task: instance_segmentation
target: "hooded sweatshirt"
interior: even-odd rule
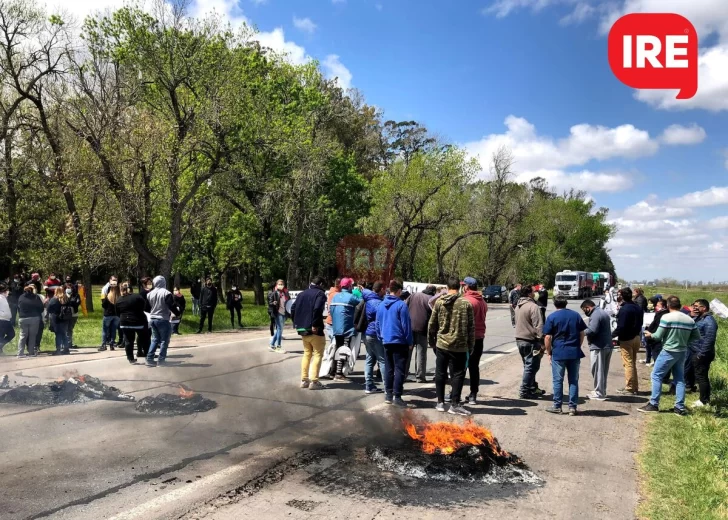
[[[365,302],[365,307],[368,325],[364,335],[377,337],[376,322],[377,311],[383,301],[383,297],[373,291],[364,289],[363,298]]]
[[[473,307],[468,300],[457,294],[447,294],[442,296],[435,302],[432,315],[429,322],[428,341],[430,346],[453,352],[472,352],[475,344],[475,328]]]
[[[383,301],[378,307],[376,314],[376,320],[375,327],[377,336],[384,345],[413,345],[413,340],[412,327],[409,310],[405,302],[398,297],[390,294]]]
[[[361,301],[353,295],[349,289],[344,289],[335,295],[329,307],[329,313],[333,320],[333,331],[334,335],[340,335],[347,338],[353,336],[357,333],[354,328],[354,312],[357,306]]]
[[[463,296],[473,305],[475,328],[475,338],[476,340],[484,338],[486,333],[486,316],[488,308],[487,304],[483,298],[482,293],[468,289],[465,292]]]
[[[429,302],[432,296],[422,292],[418,292],[411,295],[407,301],[411,318],[413,331],[419,333],[425,333],[427,332],[429,320],[432,312]]]
[[[153,280],[153,289],[147,294],[147,300],[150,306],[150,318],[160,320],[169,321],[172,310],[179,316],[179,310],[175,304],[172,293],[166,289],[166,279],[162,276],[156,276]]]
[[[532,342],[539,340],[543,337],[543,321],[539,307],[535,301],[529,297],[521,297],[518,302],[516,309],[516,325],[515,336],[517,340]]]

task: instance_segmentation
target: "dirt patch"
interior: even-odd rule
[[[139,412],[148,414],[170,416],[188,415],[207,411],[217,408],[216,402],[206,398],[199,394],[195,394],[187,397],[165,393],[157,395],[145,397],[138,402],[135,408]]]
[[[305,512],[312,512],[317,506],[321,504],[321,502],[304,500],[297,500],[293,499],[286,503],[286,505]]]

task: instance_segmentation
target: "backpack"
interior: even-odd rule
[[[66,320],[70,320],[73,316],[73,308],[69,305],[62,305],[61,308],[59,315],[59,320],[64,321]]]
[[[354,315],[354,328],[356,332],[364,333],[369,325],[366,313],[366,303],[363,299],[355,308]]]

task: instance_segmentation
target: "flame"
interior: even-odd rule
[[[445,422],[431,423],[422,418],[415,421],[406,415],[403,419],[403,425],[407,434],[411,438],[421,443],[421,448],[424,453],[450,455],[462,448],[470,446],[487,445],[498,455],[508,457],[508,453],[500,448],[499,444],[490,430],[474,423],[472,419],[467,419],[463,425]]]
[[[181,385],[179,388],[178,393],[179,397],[183,399],[188,399],[192,398],[195,394],[196,393],[192,390],[187,388]]]

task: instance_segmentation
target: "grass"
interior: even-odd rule
[[[638,512],[640,518],[655,520],[682,520],[688,518],[704,520],[728,519],[728,321],[718,318],[719,330],[716,348],[716,359],[711,366],[712,406],[692,412],[688,418],[664,413],[650,417],[647,423],[641,451],[638,457],[644,497]],[[688,304],[699,298],[710,300],[718,296],[725,304],[728,300],[727,294],[706,291],[657,288],[651,289],[649,293],[675,294]],[[661,409],[671,409],[674,404],[674,398],[663,394]],[[688,406],[698,397],[690,393],[687,402]]]
[[[103,314],[100,301],[100,287],[95,289],[94,311],[87,317],[80,316],[74,331],[74,343],[83,348],[96,348],[100,346]],[[256,306],[251,303],[245,303],[254,301],[254,296],[251,290],[250,292],[243,292],[243,303],[242,319],[244,327],[268,327],[269,319],[266,306]],[[188,289],[181,290],[186,300],[186,307],[179,330],[183,334],[195,333],[199,325],[199,318],[192,315],[192,299]],[[229,313],[223,302],[217,306],[213,321],[213,331],[220,331],[231,330]],[[55,351],[55,335],[46,328],[44,331],[41,346],[41,351]],[[16,327],[16,338],[4,348],[6,353],[11,354],[17,351],[17,344],[19,331]]]

